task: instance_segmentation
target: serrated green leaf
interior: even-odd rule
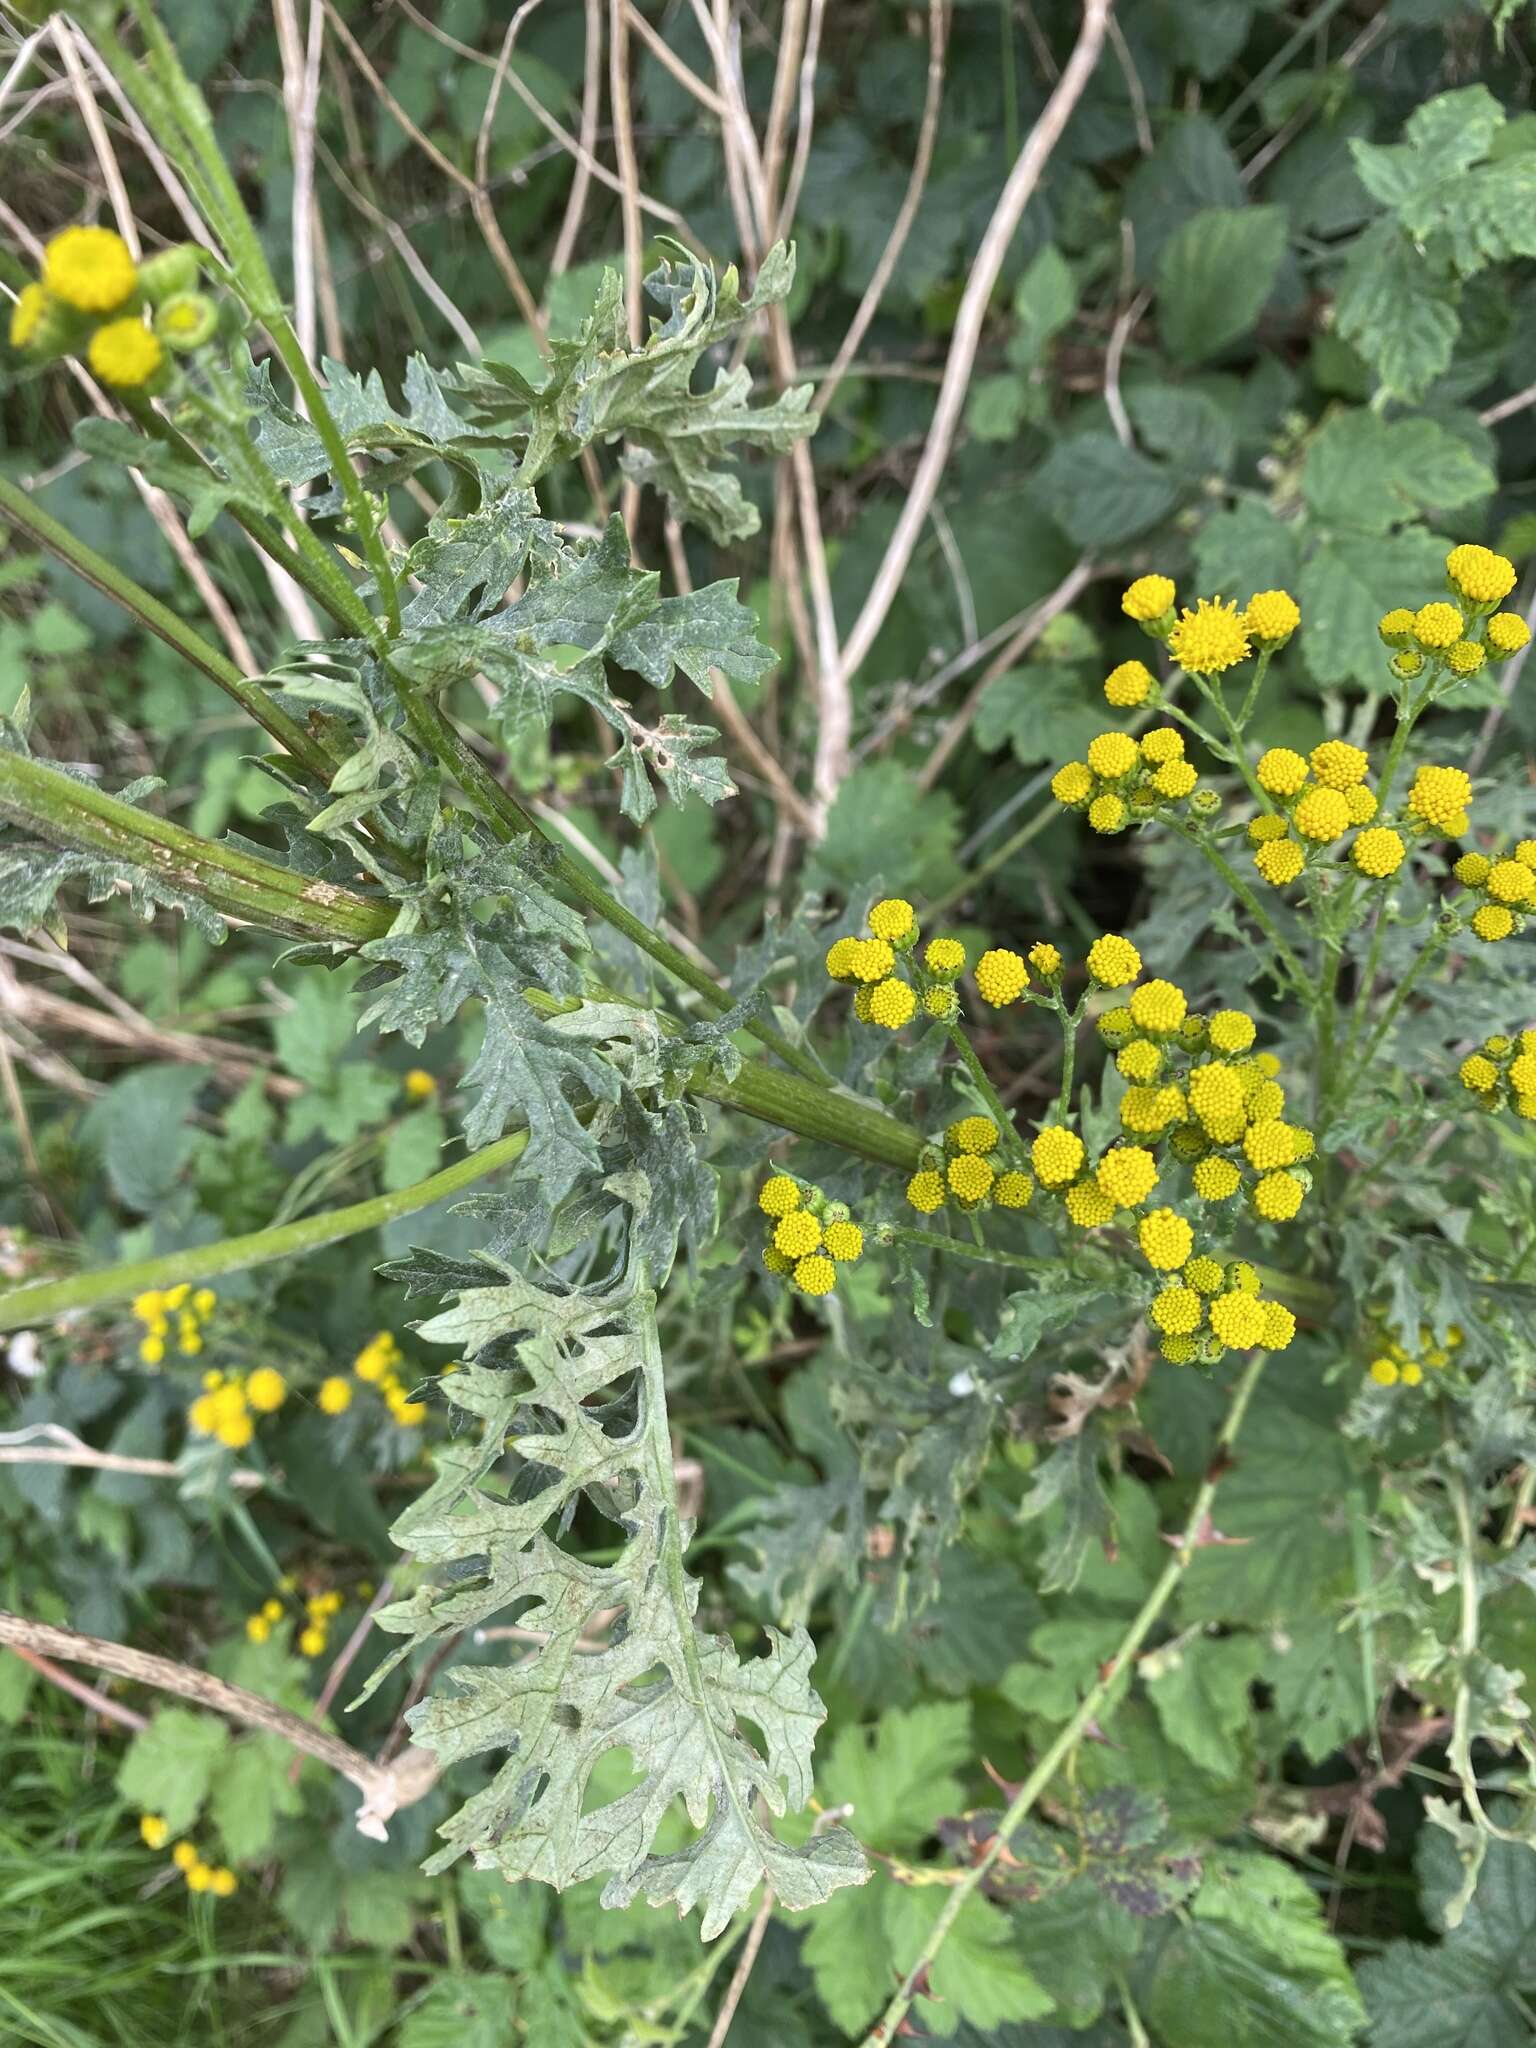
[[[511,2036],[517,2002],[515,1982],[505,1977],[460,1971],[443,1976],[431,1986],[424,2000],[405,2017],[399,2031],[399,2048],[504,2048]]]
[[[1419,401],[1450,364],[1460,328],[1459,289],[1452,278],[1392,220],[1375,223],[1352,246],[1338,283],[1335,306],[1338,332],[1370,363],[1385,392],[1407,401]]]
[[[985,2032],[1005,2024],[1040,2018],[1053,2010],[1053,2000],[1021,1958],[1007,1914],[973,1893],[962,1907],[932,1965],[928,1978],[930,1995],[917,1998],[913,2013],[925,2034],[948,2039],[963,2021]],[[898,1971],[909,1970],[948,1899],[945,1886],[885,1886],[885,1919],[888,1943]]]
[[[147,1727],[135,1734],[118,1769],[116,1783],[121,1795],[140,1810],[163,1817],[172,1836],[182,1834],[195,1819],[206,1798],[216,1770],[222,1767],[229,1745],[229,1732],[223,1721],[179,1707],[167,1707],[155,1712]]]
[[[1383,535],[1421,509],[1456,510],[1491,494],[1498,482],[1492,469],[1457,435],[1435,421],[1423,417],[1386,422],[1374,412],[1351,408],[1334,414],[1311,441],[1301,486],[1311,511],[1328,525]]]
[[[1034,476],[1032,490],[1036,500],[1072,541],[1083,547],[1105,546],[1132,538],[1157,524],[1178,502],[1178,486],[1165,469],[1132,448],[1124,447],[1113,434],[1091,431],[1059,441]]]
[[[972,1760],[970,1705],[962,1702],[928,1702],[906,1711],[888,1710],[874,1726],[843,1729],[817,1770],[822,1806],[851,1805],[850,1825],[860,1841],[875,1850],[902,1851],[919,1847],[941,1817],[960,1810],[964,1790],[953,1772]]]
[[[1445,208],[1456,204],[1465,171],[1486,154],[1505,117],[1504,111],[1487,87],[1480,84],[1436,96],[1416,109],[1405,124],[1403,142],[1384,145],[1356,139],[1349,144],[1359,177],[1373,197],[1396,213],[1408,232],[1422,236],[1438,224]]]
[[[1254,326],[1274,287],[1288,241],[1287,215],[1281,207],[1247,207],[1239,209],[1210,208],[1194,215],[1177,228],[1164,246],[1158,266],[1159,324],[1166,345],[1173,357],[1188,364],[1210,359]]]
[[[1391,685],[1377,626],[1381,615],[1394,605],[1419,606],[1444,586],[1445,542],[1416,526],[1391,535],[1339,533],[1312,554],[1298,577],[1297,595],[1308,630],[1299,637],[1310,673],[1322,684],[1358,683],[1380,692]]]
[[[435,1872],[470,1851],[481,1866],[563,1887],[606,1874],[605,1902],[622,1907],[638,1896],[703,1909],[703,1937],[713,1938],[765,1878],[786,1907],[817,1905],[840,1886],[862,1882],[867,1870],[852,1836],[833,1828],[794,1849],[777,1840],[753,1811],[759,1797],[774,1814],[803,1806],[811,1790],[811,1742],[823,1710],[807,1679],[813,1650],[806,1633],[768,1631],[769,1654],[742,1663],[728,1638],[702,1634],[693,1620],[699,1587],[685,1573],[653,1296],[629,1282],[605,1293],[552,1295],[505,1266],[500,1284],[467,1291],[420,1332],[470,1361],[444,1384],[458,1410],[484,1424],[479,1446],[461,1436],[439,1452],[437,1480],[395,1525],[394,1538],[434,1574],[434,1581],[381,1613],[380,1625],[408,1641],[374,1676],[375,1685],[410,1647],[480,1623],[515,1601],[523,1625],[547,1636],[545,1647],[502,1667],[461,1667],[411,1718],[417,1738],[448,1764],[493,1750],[511,1752],[489,1783],[439,1830],[447,1844],[426,1867]],[[626,1532],[617,1562],[587,1565],[558,1549],[557,1536],[584,1491]],[[635,1781],[610,1802],[582,1811],[593,1770],[616,1749],[629,1751]],[[656,1833],[682,1802],[694,1829],[682,1849],[660,1850]],[[487,1490],[487,1479],[509,1450],[519,1463],[510,1495]],[[605,1630],[608,1642],[595,1654],[573,1656],[576,1639]]]
[[[1260,1674],[1269,1677],[1269,1660],[1263,1643],[1257,1637],[1238,1635],[1225,1638],[1203,1637],[1142,1656],[1141,1673],[1165,1734],[1196,1763],[1220,1777],[1230,1778],[1242,1767],[1242,1738],[1252,1719],[1251,1685]]]
[[[209,1803],[210,1815],[221,1836],[225,1858],[234,1863],[254,1862],[267,1856],[273,1845],[278,1817],[303,1811],[303,1794],[288,1781],[293,1752],[280,1738],[248,1735],[236,1741],[214,1777]]]

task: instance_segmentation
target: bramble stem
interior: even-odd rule
[[[1094,1721],[1114,1685],[1168,1605],[1193,1558],[1222,1473],[1229,1467],[1224,1454],[1235,1441],[1269,1354],[1259,1350],[1250,1358],[1237,1382],[1203,1482],[1197,1494],[1176,1550],[1078,1707],[1024,1781],[987,1846],[948,1893],[940,1914],[885,2012],[866,2037],[865,2048],[888,2048],[917,1995],[930,1967],[971,1895],[984,1883],[1020,1825]]]

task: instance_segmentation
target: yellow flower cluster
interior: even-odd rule
[[[1536,1028],[1526,1028],[1516,1038],[1501,1034],[1485,1039],[1480,1049],[1463,1060],[1459,1070],[1460,1081],[1482,1108],[1492,1111],[1508,1106],[1525,1120],[1536,1120]]]
[[[886,899],[875,904],[868,915],[871,937],[842,936],[827,951],[825,965],[832,980],[855,985],[854,1014],[860,1020],[895,1032],[911,1020],[918,1008],[918,995],[910,981],[895,972],[898,955],[910,956],[920,936],[912,905],[904,899]],[[939,975],[940,1004],[927,1013],[952,1017],[955,1007],[950,975]]]
[[[428,1411],[426,1404],[410,1398],[396,1369],[405,1359],[392,1333],[380,1331],[366,1343],[353,1360],[352,1370],[359,1380],[378,1387],[394,1422],[402,1428],[416,1427],[424,1421]],[[324,1413],[340,1413],[350,1401],[339,1401],[334,1378],[322,1383],[318,1398]]]
[[[328,1645],[330,1623],[341,1610],[343,1603],[342,1595],[334,1589],[308,1595],[305,1604],[306,1621],[296,1640],[296,1647],[305,1658],[315,1659],[323,1655]]]
[[[1150,637],[1166,644],[1169,654],[1186,672],[1199,677],[1217,676],[1249,657],[1255,647],[1272,650],[1284,644],[1300,625],[1300,613],[1294,599],[1282,589],[1255,593],[1241,610],[1235,600],[1199,598],[1193,610],[1187,607],[1175,618],[1176,585],[1166,576],[1152,575],[1138,578],[1122,595],[1122,611],[1137,622]],[[1151,680],[1142,696],[1115,695],[1106,682],[1106,694],[1111,703],[1138,704],[1152,691]],[[1124,680],[1118,687],[1128,690],[1132,683]]]
[[[164,1360],[173,1316],[175,1320],[177,1349],[184,1356],[194,1356],[203,1350],[203,1331],[217,1304],[216,1291],[205,1286],[194,1291],[188,1283],[180,1283],[168,1290],[147,1290],[135,1296],[130,1306],[145,1330],[138,1347],[139,1359],[148,1366],[159,1366]]]
[[[1036,1188],[1030,1173],[1007,1163],[999,1150],[1004,1135],[990,1117],[970,1114],[951,1123],[943,1134],[942,1146],[927,1147],[919,1170],[908,1180],[906,1201],[921,1214],[932,1214],[950,1201],[967,1213],[994,1205],[1015,1211],[1029,1206]]]
[[[1454,1324],[1447,1329],[1443,1344],[1436,1344],[1432,1330],[1426,1325],[1421,1325],[1418,1333],[1416,1357],[1400,1344],[1389,1339],[1384,1329],[1378,1330],[1372,1339],[1373,1356],[1367,1369],[1370,1380],[1379,1387],[1387,1388],[1399,1385],[1414,1387],[1423,1383],[1425,1366],[1437,1371],[1450,1365],[1452,1354],[1464,1344],[1464,1331]]]
[[[1502,661],[1520,650],[1530,639],[1530,630],[1518,613],[1497,611],[1498,604],[1514,587],[1518,575],[1511,560],[1479,544],[1463,543],[1451,549],[1446,561],[1448,599],[1436,599],[1416,609],[1396,606],[1379,620],[1379,636],[1393,652],[1391,670],[1400,682],[1422,679],[1431,692],[1445,679],[1454,684],[1476,674],[1487,660]]]
[[[269,1640],[273,1627],[284,1618],[284,1609],[280,1600],[271,1597],[260,1608],[247,1617],[244,1625],[247,1638],[254,1643],[260,1644]]]
[[[189,1839],[175,1843],[170,1859],[174,1867],[180,1872],[189,1891],[210,1894],[217,1898],[228,1898],[238,1889],[238,1881],[233,1871],[222,1865],[211,1865],[204,1861],[196,1847]],[[140,1838],[147,1847],[155,1851],[162,1849],[169,1837],[169,1829],[163,1816],[144,1812],[139,1821]]]
[[[289,1389],[284,1374],[271,1367],[259,1367],[247,1375],[211,1370],[203,1375],[203,1392],[190,1404],[187,1413],[188,1424],[195,1434],[213,1437],[226,1448],[239,1451],[250,1444],[254,1435],[254,1415],[275,1413],[283,1405]]]
[[[1288,1347],[1296,1333],[1294,1314],[1279,1301],[1262,1298],[1259,1274],[1247,1261],[1224,1262],[1208,1254],[1190,1256],[1187,1245],[1181,1260],[1170,1255],[1184,1244],[1183,1233],[1167,1231],[1158,1249],[1165,1255],[1151,1261],[1175,1275],[1154,1296],[1147,1314],[1161,1335],[1161,1355],[1175,1363],[1213,1364],[1228,1350],[1249,1350],[1258,1347],[1277,1352]]]
[[[1536,839],[1519,841],[1512,856],[1495,860],[1474,851],[1458,858],[1452,871],[1456,879],[1479,898],[1478,907],[1470,914],[1470,926],[1477,938],[1494,944],[1522,932],[1527,914],[1536,906]]]
[[[83,354],[96,377],[116,390],[150,392],[164,381],[168,349],[180,352],[201,346],[215,331],[218,315],[212,302],[196,290],[200,261],[191,245],[172,248],[139,263],[114,229],[98,226],[75,226],[59,232],[45,246],[40,278],[24,286],[12,310],[8,335],[11,347],[43,362],[66,353]]]
[[[402,1087],[407,1099],[414,1102],[423,1102],[431,1099],[437,1092],[438,1083],[434,1075],[422,1068],[412,1068],[403,1076]]]
[[[1364,751],[1342,740],[1329,740],[1313,748],[1309,758],[1286,746],[1267,748],[1255,765],[1255,776],[1261,788],[1278,802],[1280,810],[1262,814],[1251,821],[1247,829],[1257,871],[1271,886],[1282,887],[1297,879],[1308,864],[1352,828],[1370,826],[1379,805],[1367,782],[1369,762]],[[1406,851],[1400,835],[1384,826],[1360,832],[1350,852],[1357,871],[1379,880],[1395,872]]]
[[[1472,784],[1466,773],[1459,768],[1423,763],[1418,768],[1406,802],[1407,815],[1416,828],[1427,835],[1451,838],[1462,837],[1469,829],[1468,809],[1472,796]]]
[[[771,1226],[762,1259],[769,1272],[790,1278],[801,1292],[814,1296],[828,1295],[835,1287],[838,1266],[855,1263],[863,1254],[864,1236],[846,1204],[828,1200],[820,1188],[803,1186],[795,1177],[781,1172],[773,1174],[759,1191],[758,1206]]]
[[[1197,770],[1184,759],[1184,740],[1175,727],[1154,727],[1138,741],[1126,733],[1108,732],[1098,735],[1086,749],[1086,760],[1068,762],[1052,777],[1051,793],[1064,807],[1085,812],[1091,828],[1104,834],[1118,833],[1137,818],[1151,816],[1164,806],[1184,802],[1197,792]]]

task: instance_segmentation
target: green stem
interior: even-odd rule
[[[884,1224],[878,1231],[879,1239],[938,1251],[973,1262],[1027,1271],[1060,1271],[1061,1258],[1037,1258],[1009,1253],[984,1245],[969,1245],[936,1232]]]
[[[1053,822],[1065,815],[1053,800],[1048,804],[951,889],[924,906],[923,917],[925,924],[939,917],[993,875]]]
[[[1233,719],[1219,685],[1196,677],[1197,686],[1219,716],[1227,737],[1225,752],[1231,766],[1239,772],[1261,812],[1273,809],[1272,799],[1259,782],[1253,767],[1248,758],[1241,731]]]
[[[1198,849],[1248,911],[1268,939],[1299,996],[1308,1000],[1313,993],[1311,981],[1270,915],[1248,885],[1225,858],[1206,834],[1193,831],[1170,818],[1169,827]]]
[[[1084,993],[1075,1009],[1069,1011],[1058,986],[1054,991],[1053,1007],[1059,1019],[1063,1035],[1063,1053],[1062,1072],[1057,1104],[1058,1119],[1065,1120],[1070,1116],[1072,1091],[1075,1077],[1077,1027],[1087,1002],[1088,990]]]
[[[42,1323],[62,1314],[131,1299],[140,1292],[213,1279],[282,1258],[302,1256],[340,1240],[415,1213],[457,1193],[503,1167],[513,1164],[527,1147],[529,1133],[520,1130],[412,1186],[334,1210],[214,1243],[15,1289],[0,1296],[0,1331]]]
[[[948,1024],[948,1035],[959,1054],[969,1076],[988,1108],[1005,1146],[1015,1150],[1020,1143],[1013,1118],[1003,1104],[960,1023],[956,1020]]]
[[[221,913],[249,920],[292,936],[355,945],[383,935],[393,923],[394,908],[370,901],[336,884],[278,866],[230,846],[216,844],[21,754],[0,750],[0,813],[30,828],[51,843],[100,855],[141,868],[165,884],[196,894]]]
[[[223,689],[311,775],[327,786],[338,765],[321,746],[258,685],[244,677],[234,663],[174,612],[57,521],[7,479],[0,476],[0,517],[29,539],[42,546],[98,591],[114,601]]]
[[[1099,1714],[1112,1689],[1171,1600],[1193,1558],[1220,1479],[1231,1461],[1224,1455],[1235,1441],[1269,1354],[1259,1350],[1250,1358],[1237,1382],[1203,1482],[1195,1498],[1177,1548],[1080,1704],[1021,1785],[987,1846],[948,1893],[943,1908],[878,2024],[867,2035],[865,2048],[888,2048],[925,1980],[927,1972],[971,1896],[984,1884],[1016,1831]]]
[[[1447,942],[1448,935],[1435,927],[1399,984],[1376,1029],[1364,1047],[1354,1072],[1342,1079],[1338,1093],[1341,1099],[1346,1099],[1360,1073],[1368,1068],[1375,1054],[1421,974]]]
[[[1264,647],[1260,652],[1249,688],[1236,722],[1239,732],[1245,732],[1254,711],[1274,651],[1273,647]]]

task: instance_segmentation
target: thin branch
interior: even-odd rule
[[[798,68],[806,34],[808,0],[784,0],[774,81],[763,151],[765,195],[772,219],[777,219],[782,197],[782,182],[790,109],[794,99]]]
[[[949,25],[948,0],[929,0],[929,51],[925,100],[912,168],[900,208],[856,312],[813,401],[816,411],[825,413],[858,350],[882,300],[907,241],[927,183],[942,104],[945,57]]]
[[[1130,99],[1139,152],[1145,156],[1152,155],[1155,145],[1145,94],[1128,45],[1118,22],[1112,15],[1108,21],[1107,33],[1125,82]]]
[[[31,1666],[54,1685],[72,1696],[106,1719],[137,1733],[149,1726],[147,1719],[135,1711],[111,1699],[39,1653],[16,1644],[10,1644],[11,1652]]]
[[[839,659],[838,678],[844,687],[865,661],[895,600],[943,473],[962,412],[992,290],[1023,213],[1098,62],[1105,36],[1112,0],[1085,0],[1080,31],[1067,65],[1015,163],[985,231],[962,296],[935,413],[921,459],[867,599]]]
[[[292,182],[290,211],[293,282],[293,323],[306,356],[315,357],[317,333],[314,218],[313,206],[316,127],[325,16],[318,0],[311,0],[307,38],[300,38],[296,0],[274,0],[273,11],[282,65],[282,93],[289,135]]]
[[[771,1888],[766,1886],[705,2048],[723,2048],[736,2013],[755,1966],[777,1900]]]
[[[1492,426],[1523,411],[1536,404],[1536,382],[1499,401],[1479,413],[1479,423],[1485,426]]]
[[[729,118],[725,101],[674,52],[664,38],[646,19],[634,0],[623,0],[626,24],[638,32],[661,63],[684,88],[723,123]]]
[[[576,163],[566,208],[550,262],[550,276],[559,276],[569,268],[583,220],[595,163],[594,147],[596,139],[602,89],[603,29],[602,0],[584,0],[585,20],[583,87],[580,134],[573,151]]]
[[[40,1423],[0,1435],[0,1464],[40,1464],[93,1469],[152,1478],[182,1478],[182,1468],[173,1461],[99,1451],[59,1424]],[[267,1482],[263,1474],[250,1468],[235,1468],[229,1475],[230,1483],[244,1489],[259,1488]],[[49,1439],[41,1445],[34,1440],[40,1437]]]
[[[403,225],[373,203],[347,175],[323,142],[320,146],[330,174],[349,200],[385,234],[424,297],[433,305],[471,355],[478,358],[483,352],[480,337],[461,310],[437,281],[430,268],[413,246]]]
[[[807,37],[800,68],[795,149],[790,171],[781,202],[775,229],[776,239],[787,239],[795,217],[806,173],[814,130],[816,74],[826,0],[812,0]]]
[[[363,1795],[355,1823],[359,1832],[375,1840],[387,1839],[386,1821],[397,1811],[423,1797],[437,1777],[435,1760],[409,1750],[393,1766],[381,1766],[333,1736],[276,1704],[195,1668],[126,1646],[0,1611],[0,1644],[98,1668],[166,1692],[246,1725],[276,1735],[346,1777]]]
[[[117,229],[136,261],[142,254],[138,228],[117,157],[83,65],[72,25],[63,17],[56,17],[52,25],[53,38],[69,79],[70,86],[108,192]]]
[[[1115,320],[1106,351],[1103,389],[1105,402],[1117,437],[1124,448],[1134,448],[1134,433],[1120,389],[1120,374],[1125,350],[1132,332],[1149,305],[1152,294],[1148,289],[1133,293]],[[1130,291],[1134,278],[1134,228],[1128,219],[1122,221],[1122,295]]]

